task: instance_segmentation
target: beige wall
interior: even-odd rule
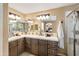
[[[8,55],[8,4],[3,4],[3,54],[4,56]]]
[[[8,16],[7,18],[8,12],[8,4],[4,4],[0,3],[0,54],[1,56],[6,55],[7,57],[8,53]]]

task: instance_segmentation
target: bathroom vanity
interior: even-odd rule
[[[18,56],[22,53],[24,52],[28,52],[33,54],[37,56],[56,56],[58,51],[58,38],[56,37],[49,37],[34,35],[23,35],[21,36],[17,36],[9,38],[9,55],[12,56]]]

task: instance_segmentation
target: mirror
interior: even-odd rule
[[[48,32],[52,32],[52,23],[46,23],[45,28],[47,33]]]
[[[30,31],[34,31],[38,30],[38,24],[32,24],[30,30]]]
[[[9,37],[15,36],[15,33],[19,32],[23,33],[27,33],[28,29],[28,24],[24,22],[19,22],[15,20],[16,21],[13,21],[9,22]]]
[[[33,31],[34,29],[34,25],[31,25],[30,31]]]
[[[33,25],[35,26],[35,30],[38,30],[38,24]]]

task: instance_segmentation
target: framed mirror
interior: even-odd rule
[[[33,25],[35,26],[34,30],[38,30],[38,24]]]

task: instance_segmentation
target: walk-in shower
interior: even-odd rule
[[[66,27],[67,33],[67,51],[68,55],[73,56],[79,56],[79,11],[72,11],[66,18],[66,23],[64,24],[68,27]]]

